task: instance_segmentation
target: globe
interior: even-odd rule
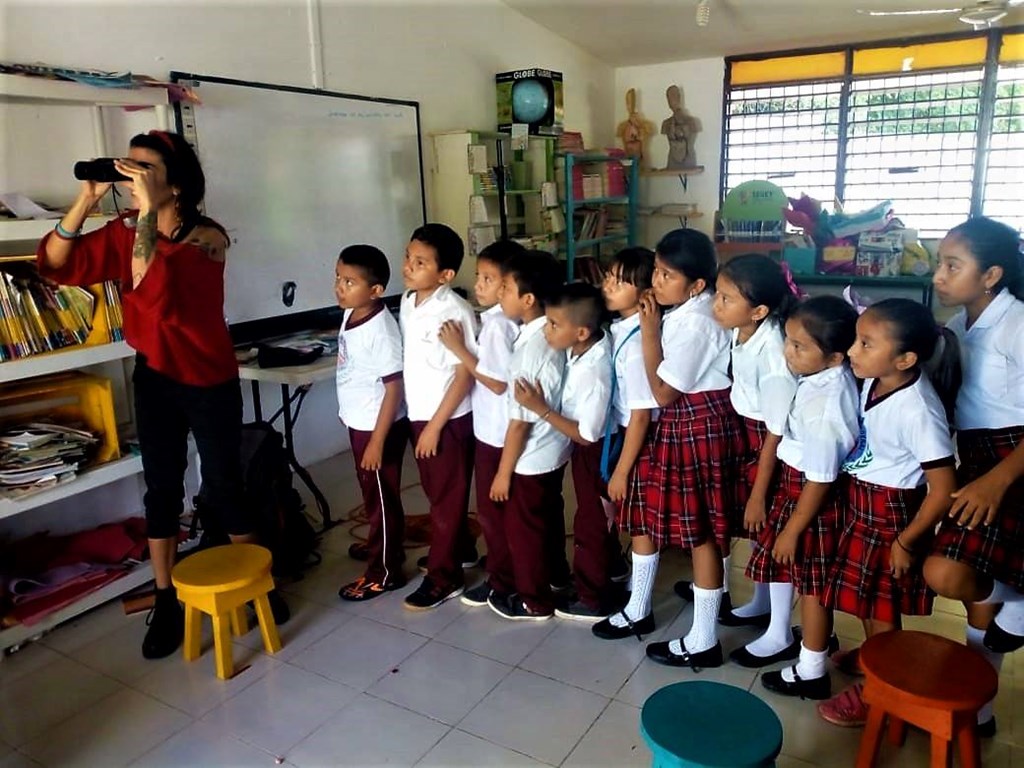
[[[526,79],[515,82],[512,91],[512,99],[513,113],[515,122],[532,124],[541,121],[548,113],[551,103],[548,91],[541,83],[533,79]]]

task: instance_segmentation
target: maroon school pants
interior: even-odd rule
[[[513,474],[506,514],[506,533],[514,568],[516,591],[531,610],[550,613],[554,607],[551,585],[553,567],[557,567],[558,557],[554,542],[561,541],[561,562],[565,562],[564,549],[564,501],[562,493],[563,466],[553,471],[539,475]]]
[[[486,569],[490,588],[502,594],[512,594],[515,590],[514,570],[505,527],[506,503],[491,501],[490,496],[491,486],[498,470],[503,449],[477,440],[475,451],[475,478],[477,501],[477,518],[482,528],[487,550]]]
[[[367,579],[379,582],[403,581],[402,568],[404,525],[404,513],[400,492],[403,459],[409,433],[409,422],[403,418],[393,424],[385,440],[380,470],[374,472],[364,471],[360,466],[373,432],[348,429],[358,479],[369,525],[367,541],[368,559],[365,575]]]
[[[458,548],[461,529],[466,523],[475,447],[471,413],[447,421],[441,432],[434,457],[416,459],[419,470],[422,487],[430,505],[431,541],[428,557],[428,575],[435,584],[453,588],[463,585],[464,579]],[[427,422],[410,421],[413,447],[422,433]]]
[[[573,558],[573,571],[575,586],[580,600],[589,607],[601,610],[607,608],[611,600],[610,568],[613,561],[621,556],[621,549],[616,530],[610,526],[602,500],[606,493],[606,484],[601,477],[600,470],[602,443],[599,441],[589,445],[574,444],[571,464],[577,507],[573,522],[574,547]]]

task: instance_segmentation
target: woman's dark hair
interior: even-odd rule
[[[1018,299],[1024,300],[1024,264],[1022,264],[1021,239],[1017,231],[1005,224],[986,217],[975,217],[953,228],[946,236],[960,239],[968,246],[983,272],[995,266],[1002,267],[1003,276],[993,289],[993,293],[997,293],[1006,287]]]
[[[955,402],[962,380],[962,372],[958,342],[953,332],[936,324],[931,310],[918,302],[907,299],[894,298],[880,301],[870,306],[864,314],[885,323],[889,328],[890,334],[899,354],[911,352],[917,355],[919,367],[928,375],[941,399],[948,419],[952,422]]]
[[[339,255],[338,261],[343,264],[359,268],[370,286],[379,285],[386,288],[391,274],[389,263],[384,253],[379,249],[373,246],[364,244],[358,244],[345,247]]]
[[[791,319],[799,321],[825,355],[841,353],[844,357],[856,338],[857,311],[843,299],[836,296],[824,295],[809,298],[798,304],[788,316],[787,321]]]
[[[196,153],[184,138],[178,134],[155,130],[145,134],[138,134],[130,140],[129,147],[146,149],[158,153],[166,166],[166,180],[168,185],[179,190],[174,201],[181,224],[171,237],[176,242],[180,242],[197,226],[209,226],[217,229],[228,239],[227,233],[221,224],[200,213],[200,206],[205,195],[205,176]]]
[[[642,247],[630,247],[621,250],[614,255],[607,269],[608,274],[616,274],[621,281],[634,286],[642,291],[651,289],[652,283],[655,253],[649,249]]]
[[[687,228],[681,228],[672,231],[665,235],[656,246],[656,255],[675,269],[681,272],[691,281],[704,279],[707,289],[714,289],[717,272],[717,260],[713,244],[709,238],[701,232]]]
[[[754,307],[764,305],[769,311],[767,318],[782,322],[786,318],[797,302],[782,268],[778,262],[763,254],[748,254],[734,257],[719,269],[719,276],[729,279],[745,299]]]

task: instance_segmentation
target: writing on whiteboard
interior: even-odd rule
[[[401,119],[403,116],[401,112],[374,112],[339,111],[328,113],[328,117],[341,118],[385,119]]]

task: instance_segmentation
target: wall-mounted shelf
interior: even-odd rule
[[[111,361],[125,359],[134,356],[135,352],[125,341],[89,346],[68,348],[47,353],[6,361],[0,364],[0,384],[12,381],[70,370],[74,370]]]

